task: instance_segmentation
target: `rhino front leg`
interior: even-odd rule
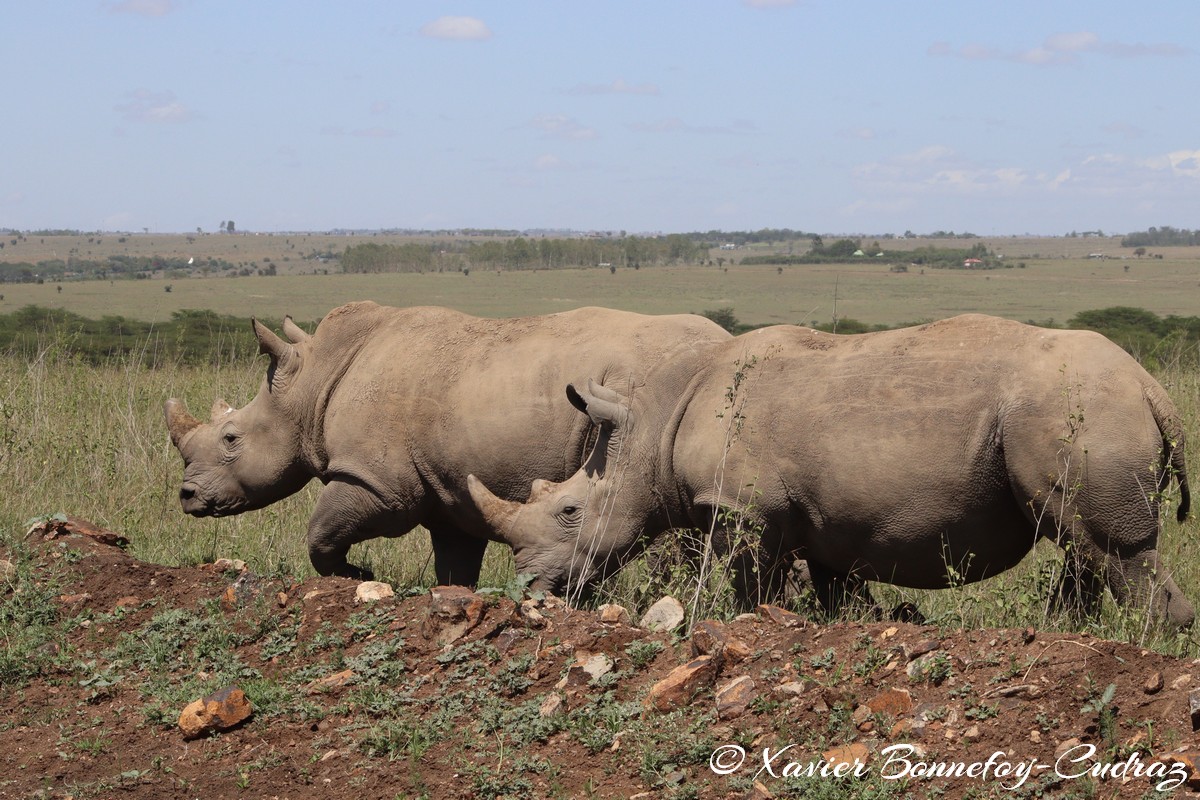
[[[321,493],[308,526],[307,541],[310,559],[315,570],[322,575],[333,575],[363,580],[372,578],[370,571],[348,563],[346,556],[354,544],[381,536],[396,536],[406,532],[417,524],[415,512],[411,519],[386,507],[374,493],[356,484],[335,481],[329,483]]]
[[[430,528],[430,538],[434,553],[436,577],[439,585],[456,585],[474,587],[478,582],[484,555],[488,541],[468,534],[457,528],[436,526]]]

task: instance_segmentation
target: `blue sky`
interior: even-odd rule
[[[559,228],[670,232],[785,227],[827,233],[967,231],[987,235],[1139,231],[1153,225],[1200,228],[1200,10],[1191,2],[855,2],[851,0],[685,0],[382,2],[139,0],[47,3],[0,0],[5,32],[0,68],[6,76],[0,142],[0,227],[208,232],[230,218],[243,230],[325,230],[333,228]]]

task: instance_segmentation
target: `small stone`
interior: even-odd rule
[[[973,724],[964,731],[963,734],[964,739],[970,742],[978,741],[981,737],[981,732],[979,727],[977,724]]]
[[[253,714],[252,706],[241,689],[234,685],[217,691],[204,698],[196,700],[186,706],[180,714],[178,725],[186,738],[194,738],[208,732],[228,730],[249,719]]]
[[[602,653],[593,654],[580,651],[577,655],[576,663],[569,667],[566,673],[556,686],[557,689],[580,688],[587,686],[593,681],[610,672],[613,668],[614,664],[610,657]]]
[[[774,796],[766,785],[759,781],[755,781],[752,787],[748,800],[773,800]]]
[[[340,754],[339,750],[333,749],[323,754],[319,760],[322,763],[333,759],[339,756]]]
[[[715,680],[721,665],[720,657],[704,655],[692,660],[686,664],[676,668],[652,687],[645,701],[646,708],[661,711],[669,711],[688,704],[697,693],[712,685]]]
[[[1030,743],[1040,744],[1042,740],[1041,732],[1037,729],[1031,729],[1029,736]]]
[[[797,681],[787,681],[776,686],[773,691],[776,695],[786,697],[794,697],[803,694],[806,690],[807,686],[805,683]]]
[[[135,607],[141,603],[140,598],[132,595],[128,595],[122,597],[115,601],[114,605],[114,609],[121,608]]]
[[[1181,765],[1186,776],[1184,782],[1187,787],[1193,790],[1200,789],[1200,764],[1197,755],[1193,753],[1174,753],[1158,756],[1154,762],[1165,764],[1169,768],[1176,764]]]
[[[286,607],[288,600],[288,594],[282,591],[277,593],[276,598],[277,603],[280,608]]]
[[[856,726],[860,726],[871,718],[872,712],[868,706],[864,705],[859,705],[854,710],[852,714],[852,720]]]
[[[639,627],[652,631],[658,631],[671,632],[681,624],[685,617],[685,612],[680,601],[670,596],[665,596],[653,605],[643,616],[639,622]]]
[[[387,583],[376,581],[365,581],[358,584],[355,591],[355,603],[377,602],[384,599],[393,597],[395,593],[391,586]]]
[[[1154,694],[1160,691],[1164,685],[1164,679],[1161,672],[1156,672],[1147,678],[1143,685],[1143,692],[1147,694]]]
[[[604,604],[599,607],[599,619],[601,623],[613,625],[629,625],[631,621],[631,616],[629,612],[625,607],[618,604]]]
[[[1180,690],[1188,687],[1192,681],[1192,675],[1187,673],[1186,673],[1179,676],[1171,682],[1170,687],[1174,690]]]
[[[743,675],[728,682],[716,690],[715,695],[718,719],[724,721],[743,715],[757,696],[756,685],[753,679],[747,675]]]
[[[896,722],[889,731],[889,738],[896,740],[901,740],[910,737],[914,734],[914,725],[912,720],[908,719],[903,719]]]
[[[60,595],[58,598],[59,602],[65,605],[76,605],[84,603],[91,599],[90,593],[86,593]]]
[[[890,638],[894,636],[898,633],[899,628],[893,626],[884,630],[881,634],[879,639],[886,639]]]
[[[223,572],[230,571],[243,572],[248,568],[245,561],[238,559],[220,558],[212,563],[211,568],[214,572]]]
[[[1022,632],[1022,642],[1027,645],[1033,642],[1036,637],[1036,630],[1031,627],[1027,627]]]
[[[5,559],[0,559],[0,581],[7,581],[15,579],[17,568],[13,562]]]

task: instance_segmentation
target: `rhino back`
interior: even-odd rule
[[[578,468],[588,428],[586,418],[564,402],[565,385],[595,379],[623,390],[643,380],[647,372],[673,353],[729,337],[719,326],[695,316],[652,316],[590,308],[539,317],[507,319],[478,318],[441,308],[390,309],[372,304],[357,304],[350,312],[338,310],[332,328],[347,342],[356,342],[353,358],[331,396],[325,415],[324,434],[330,469],[363,475],[397,493],[433,490],[445,505],[456,506],[466,499],[465,476],[473,472],[503,497],[524,500],[534,478],[562,479]],[[329,317],[318,328],[317,337],[323,336]],[[398,495],[397,503],[412,499]]]

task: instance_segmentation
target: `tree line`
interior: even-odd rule
[[[339,259],[345,273],[390,272],[467,271],[471,268],[516,270],[549,269],[588,266],[633,267],[695,263],[707,257],[707,246],[679,234],[657,237],[628,236],[619,238],[582,237],[578,238],[530,238],[519,236],[508,240],[388,244],[367,243],[348,246]]]
[[[1121,247],[1174,246],[1190,246],[1200,244],[1200,230],[1177,229],[1170,226],[1150,227],[1147,231],[1130,233],[1123,237],[1121,241]]]

